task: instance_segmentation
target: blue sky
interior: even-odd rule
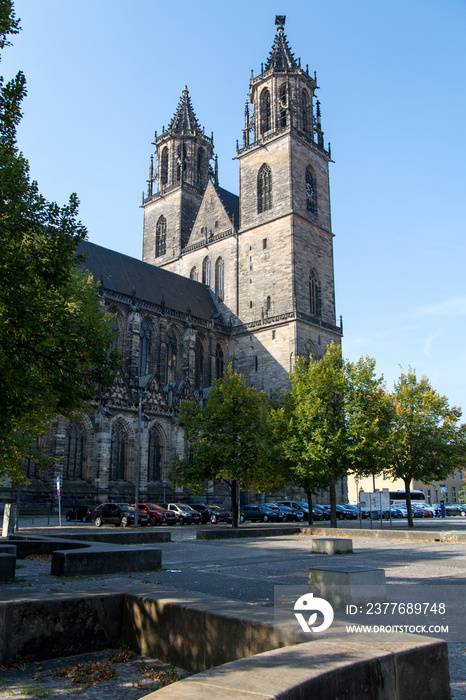
[[[213,130],[221,186],[238,193],[238,167],[234,158],[236,139],[241,139],[250,72],[258,73],[273,44],[275,14],[287,15],[285,31],[295,55],[317,75],[325,141],[332,144],[331,187],[337,311],[344,321],[343,355],[355,361],[363,354],[374,358],[390,389],[401,371],[411,367],[429,377],[435,389],[466,409],[466,293],[464,284],[465,242],[466,99],[465,0],[334,0],[301,2],[284,0],[275,8],[265,1],[227,3],[144,0],[15,0],[23,30],[4,54],[0,70],[7,79],[20,69],[26,74],[28,89],[18,143],[31,164],[31,173],[45,197],[63,204],[74,191],[81,199],[80,215],[91,241],[140,258],[142,243],[141,195],[146,185],[154,131],[168,125],[186,83],[198,118],[208,134]]]

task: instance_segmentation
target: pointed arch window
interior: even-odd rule
[[[224,354],[221,345],[217,342],[216,349],[216,379],[222,379],[224,372]]]
[[[316,271],[312,270],[310,275],[309,282],[310,304],[310,313],[316,315],[321,316],[321,307],[320,288],[318,276]]]
[[[260,126],[261,134],[267,133],[271,128],[271,102],[269,89],[265,88],[262,92],[260,98]]]
[[[160,182],[162,186],[166,186],[168,183],[168,147],[164,147],[162,151],[161,158],[161,165]]]
[[[257,186],[257,196],[258,214],[272,209],[272,175],[270,167],[266,164],[263,164],[259,171]]]
[[[203,178],[204,167],[205,153],[204,149],[201,146],[198,150],[197,157],[197,182],[200,186],[202,184]]]
[[[160,481],[161,479],[162,453],[163,454],[162,444],[159,433],[156,428],[152,428],[149,433],[148,467],[147,476],[148,481],[153,482]]]
[[[110,465],[110,481],[124,481],[126,461],[126,435],[121,425],[118,423],[112,427]]]
[[[118,348],[119,328],[119,324],[117,318],[115,318],[112,330],[112,338],[111,351],[112,351]]]
[[[177,355],[177,342],[175,334],[172,328],[167,332],[167,383],[172,383],[176,381]]]
[[[197,267],[193,267],[190,272],[190,279],[193,280],[198,281],[198,272]]]
[[[67,479],[82,479],[84,450],[84,432],[81,425],[74,420],[68,427],[66,431],[66,439],[64,457],[63,477]]]
[[[202,283],[208,286],[210,286],[211,282],[211,262],[209,257],[205,257],[203,262],[202,271]]]
[[[158,257],[166,254],[166,232],[167,228],[165,216],[161,215],[157,221],[156,230],[156,249],[155,256]]]
[[[313,214],[317,214],[317,203],[316,184],[315,177],[312,170],[309,165],[306,170],[306,192],[307,210]]]
[[[222,258],[218,258],[215,265],[215,293],[220,301],[224,301],[224,262]]]
[[[284,128],[287,126],[287,122],[288,90],[287,83],[283,83],[279,89],[279,124],[280,128]]]
[[[271,311],[271,296],[267,296],[265,305],[265,309],[267,314]]]
[[[204,350],[201,342],[199,340],[196,345],[195,354],[195,389],[199,389],[203,388],[204,384]]]
[[[147,322],[143,321],[140,328],[139,359],[139,375],[142,376],[149,374],[150,370],[151,342],[151,332]]]
[[[178,182],[186,180],[186,170],[187,166],[186,157],[186,148],[184,143],[178,145],[177,150],[176,178]]]
[[[309,127],[310,122],[309,117],[309,98],[307,90],[302,90],[302,123],[303,131],[307,133],[310,130]]]

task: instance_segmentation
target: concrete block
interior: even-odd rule
[[[312,553],[333,555],[338,554],[353,553],[353,543],[351,539],[345,538],[314,538],[312,541]]]
[[[87,548],[53,552],[52,559],[51,574],[57,576],[88,575],[94,575],[114,573],[124,573],[136,571],[152,571],[160,568],[162,563],[162,554],[160,549],[147,547],[141,548],[128,546],[123,548],[115,546],[102,546],[94,545]]]
[[[385,570],[381,569],[374,569],[355,567],[320,567],[309,569],[308,580],[310,591],[328,601],[335,609],[344,607],[349,604],[363,605],[374,602],[386,602]]]
[[[15,576],[16,558],[16,554],[10,553],[0,553],[0,581],[4,581],[13,580]]]

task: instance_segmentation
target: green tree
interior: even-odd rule
[[[387,443],[390,453],[390,464],[386,469],[393,479],[403,479],[407,496],[408,526],[413,526],[410,492],[411,482],[416,479],[427,483],[444,479],[456,469],[462,467],[466,450],[466,426],[459,423],[462,414],[460,409],[456,407],[450,408],[447,397],[439,395],[432,387],[428,379],[424,375],[419,381],[414,370],[402,374],[395,384],[391,399],[393,407],[393,417]]]
[[[375,361],[369,358],[362,358],[355,364],[343,359],[341,347],[332,343],[320,361],[299,359],[290,375],[291,381],[288,428],[284,448],[291,463],[291,471],[295,478],[295,482],[306,490],[311,513],[312,495],[319,489],[328,488],[330,493],[331,525],[336,527],[336,482],[347,475],[348,471],[365,471],[385,458],[386,452],[383,436],[389,419],[388,404],[381,380],[375,374]]]
[[[12,477],[15,482],[22,479],[22,459],[30,454],[31,439],[46,430],[49,421],[59,413],[70,416],[92,398],[97,383],[109,384],[117,365],[117,354],[111,351],[113,321],[100,309],[96,285],[90,276],[80,271],[76,265],[84,261],[75,255],[77,246],[87,233],[77,219],[78,203],[76,195],[71,196],[68,204],[62,207],[46,201],[39,193],[37,184],[30,180],[28,163],[17,147],[16,130],[21,118],[21,104],[26,92],[25,76],[20,72],[7,83],[0,77],[0,394],[2,398],[2,410],[0,416],[0,475]],[[19,31],[19,23],[15,16],[12,0],[0,0],[0,50],[10,44],[8,37]]]
[[[273,431],[269,423],[270,407],[268,398],[264,392],[259,393],[252,387],[248,387],[243,377],[235,372],[230,364],[224,377],[215,381],[205,407],[201,410],[194,402],[185,403],[181,408],[178,416],[180,424],[184,427],[186,440],[190,443],[186,459],[176,459],[171,476],[175,484],[200,492],[208,481],[227,483],[231,489],[233,528],[238,526],[239,487],[252,487],[259,491],[270,489],[274,485],[272,466],[268,449]]]

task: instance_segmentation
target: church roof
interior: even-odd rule
[[[206,285],[161,268],[120,253],[86,241],[81,241],[77,249],[77,254],[85,256],[85,262],[81,266],[92,274],[96,282],[101,282],[104,288],[129,296],[134,295],[139,299],[160,305],[163,299],[166,308],[186,313],[189,306],[192,315],[201,318],[208,320],[220,312],[210,289]]]
[[[274,71],[283,72],[294,71],[298,69],[298,65],[289,46],[284,30],[285,16],[277,16],[275,21],[278,26],[276,38],[265,67],[265,72],[272,68]]]
[[[239,196],[226,190],[218,185],[215,188],[221,201],[224,206],[227,213],[230,219],[233,219],[234,226],[237,231],[239,227]]]
[[[169,125],[168,130],[172,132],[189,135],[199,135],[203,133],[193,109],[187,87],[185,86],[177,109]]]

